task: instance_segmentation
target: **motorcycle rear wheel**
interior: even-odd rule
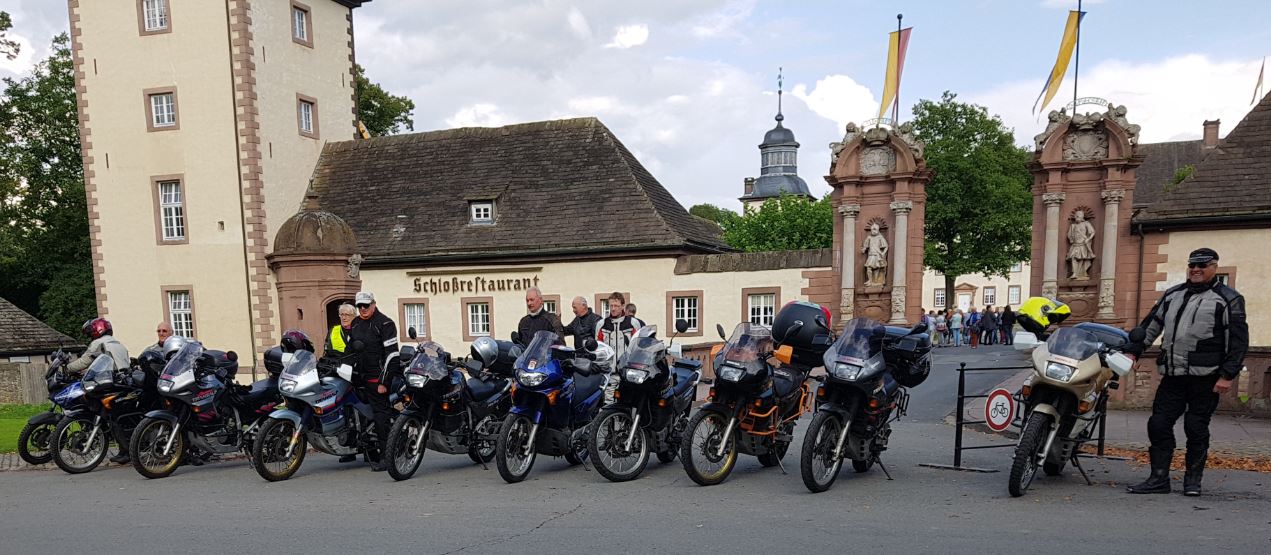
[[[728,422],[728,417],[718,412],[710,411],[698,411],[689,422],[686,435],[681,446],[681,462],[688,476],[699,485],[707,486],[719,484],[729,476],[735,465],[737,459],[736,432],[735,428],[726,439],[721,437]],[[724,442],[724,452],[722,456],[716,456],[720,442]]]
[[[504,420],[496,444],[496,463],[500,476],[508,483],[517,483],[523,481],[528,475],[534,464],[537,452],[536,445],[528,445],[528,453],[526,443],[529,439],[529,434],[533,424],[528,417],[517,414],[510,414]]]
[[[1020,435],[1020,439],[1015,451],[1009,478],[1008,489],[1012,497],[1020,497],[1026,492],[1034,478],[1038,467],[1037,461],[1051,426],[1051,416],[1044,413],[1034,411],[1029,417]]]
[[[394,480],[400,481],[408,479],[416,472],[420,465],[427,448],[427,438],[418,440],[419,436],[424,430],[424,422],[416,416],[403,416],[398,417],[392,427],[387,439],[384,456],[387,463],[387,471]],[[410,450],[417,440],[420,444],[418,452],[411,454]]]
[[[150,479],[164,478],[172,474],[180,465],[187,450],[185,433],[178,433],[173,437],[174,425],[168,420],[146,418],[138,425],[129,442],[129,451],[132,456],[132,465],[139,474]],[[160,451],[168,445],[169,437],[172,438],[168,455],[161,455]]]
[[[53,456],[51,446],[51,441],[57,425],[57,421],[50,421],[39,424],[27,423],[21,431],[18,437],[18,453],[22,460],[31,465],[42,465],[51,462]]]
[[[606,409],[595,421],[591,427],[587,444],[590,457],[597,471],[608,480],[615,482],[629,481],[636,478],[643,472],[650,458],[650,440],[647,430],[637,429],[634,436],[630,435],[633,422],[628,411],[619,409]],[[630,451],[624,447],[629,436],[632,441]]]
[[[268,481],[275,482],[289,479],[300,467],[307,451],[307,438],[305,433],[300,433],[289,457],[285,455],[297,425],[290,420],[270,418],[262,427],[253,447],[252,463],[259,475]]]
[[[104,461],[108,453],[110,442],[108,438],[109,431],[98,429],[96,434],[91,433],[94,431],[93,418],[81,417],[79,418],[64,418],[58,423],[53,436],[51,448],[53,460],[57,466],[65,472],[72,474],[86,473],[94,469]],[[88,443],[89,436],[94,436],[91,446]]]

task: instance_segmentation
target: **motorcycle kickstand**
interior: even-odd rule
[[[1083,478],[1086,482],[1088,486],[1094,485],[1088,476],[1082,465],[1075,454],[1070,460],[1073,466],[1078,469]]]
[[[892,481],[893,479],[888,471],[885,466],[880,457],[876,456],[874,458],[875,462],[880,468],[884,473],[888,481]]]
[[[781,458],[777,459],[778,466],[783,475],[788,475],[788,474],[783,464]]]

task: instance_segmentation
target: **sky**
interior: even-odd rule
[[[416,132],[464,126],[491,126],[578,116],[598,116],[684,206],[707,202],[738,210],[744,177],[759,174],[758,142],[775,123],[777,70],[784,67],[784,123],[800,141],[800,173],[817,196],[828,193],[829,143],[840,139],[846,124],[876,117],[883,83],[888,32],[895,30],[897,12],[912,31],[900,93],[902,122],[917,99],[938,99],[946,89],[999,115],[1023,146],[1045,127],[1046,118],[1030,112],[1055,59],[1068,9],[1076,9],[1076,0],[895,0],[891,1],[631,0],[374,0],[355,11],[356,56],[370,77],[391,92],[414,99]],[[1128,120],[1142,126],[1141,142],[1199,139],[1204,119],[1221,119],[1223,136],[1249,111],[1260,64],[1271,48],[1271,3],[1260,0],[1181,1],[1085,0],[1081,35],[1079,95],[1100,97],[1128,107]],[[0,60],[0,77],[19,76],[47,54],[51,37],[67,29],[66,3],[59,0],[2,0],[0,8],[13,15],[13,34],[24,48],[17,60]],[[1051,109],[1072,99],[1073,65]]]

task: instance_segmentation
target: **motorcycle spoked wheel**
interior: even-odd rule
[[[42,465],[51,462],[53,457],[51,446],[52,438],[57,426],[57,421],[50,421],[38,424],[29,422],[24,426],[19,435],[17,448],[20,458],[27,463],[33,465]]]
[[[735,466],[738,455],[736,441],[737,429],[733,430],[727,438],[723,437],[724,429],[729,421],[726,415],[712,411],[698,411],[690,421],[687,427],[687,433],[681,446],[681,462],[688,476],[699,485],[707,486],[719,484],[727,478]],[[722,455],[717,454],[722,441],[725,450]]]
[[[1020,497],[1026,492],[1035,477],[1038,467],[1038,460],[1050,430],[1051,422],[1050,415],[1035,411],[1029,416],[1020,435],[1020,439],[1015,451],[1009,478],[1008,487],[1009,492],[1012,497]]]
[[[131,437],[129,451],[132,456],[132,465],[139,474],[150,479],[164,478],[172,474],[180,465],[187,450],[185,433],[178,433],[173,437],[174,425],[168,420],[146,418],[138,426]],[[169,447],[167,455],[162,454],[165,447]]]
[[[495,460],[500,476],[508,483],[517,483],[523,481],[528,475],[534,464],[537,453],[536,445],[526,445],[533,424],[528,417],[517,414],[509,414],[504,420],[496,444],[496,451]]]
[[[416,416],[398,416],[387,438],[385,458],[388,463],[387,468],[388,472],[393,479],[399,481],[409,479],[417,471],[426,450],[427,438],[419,438],[424,431],[424,421]],[[419,446],[417,451],[411,451],[416,442]]]
[[[287,419],[269,419],[262,427],[253,446],[252,464],[261,477],[272,482],[289,479],[299,468],[304,460],[307,449],[307,438],[304,432],[299,433],[296,443],[289,456],[287,454],[292,435],[296,432],[297,424]]]
[[[646,429],[637,429],[632,437],[632,427],[634,423],[628,411],[620,409],[606,409],[592,425],[587,444],[590,457],[597,471],[608,480],[615,482],[629,481],[639,476],[645,468],[650,458],[650,439]],[[626,443],[631,438],[631,447],[627,450]]]
[[[99,430],[94,434],[93,418],[81,417],[79,418],[63,418],[58,424],[54,432],[51,448],[53,460],[57,466],[65,472],[72,474],[88,473],[102,463],[107,456],[110,443],[108,430]],[[88,439],[92,437],[91,445]]]
[[[801,451],[800,469],[803,482],[810,491],[818,493],[828,490],[837,479],[843,463],[843,456],[834,456],[835,447],[844,425],[841,418],[836,414],[825,412],[817,412],[806,431]]]
[[[497,440],[484,439],[480,437],[498,434],[500,422],[491,414],[479,421],[470,437],[468,455],[474,463],[483,464],[489,463],[494,459],[497,446]]]

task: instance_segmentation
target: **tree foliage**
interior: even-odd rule
[[[0,11],[0,55],[12,60],[16,58],[20,50],[20,45],[9,37],[8,31],[11,29],[12,25],[10,14],[4,11]]]
[[[363,67],[355,64],[355,82],[358,116],[371,136],[382,136],[399,133],[404,130],[413,131],[413,120],[412,113],[415,107],[414,102],[405,96],[395,96],[387,92],[377,83],[370,82],[365,76]]]
[[[804,197],[783,194],[780,198],[767,200],[759,209],[745,208],[743,215],[721,224],[724,229],[724,239],[732,247],[748,252],[829,248],[833,243],[833,216],[829,195],[817,201],[811,201]]]
[[[925,159],[934,176],[926,188],[925,242],[924,265],[945,275],[945,291],[952,291],[957,276],[969,274],[1006,275],[1013,264],[1028,259],[1031,249],[1032,202],[1030,187],[1032,178],[1027,166],[1032,156],[1028,151],[1015,145],[1013,134],[997,116],[990,116],[982,106],[956,101],[956,94],[946,91],[939,102],[922,100],[914,107],[914,126],[918,136],[925,144]],[[953,307],[954,295],[947,295],[949,306]]]
[[[61,331],[71,333],[95,313],[95,306],[83,174],[78,133],[78,119],[69,39],[64,33],[53,40],[51,56],[35,66],[28,77],[3,79],[5,88],[0,101],[0,277],[0,295]]]
[[[707,203],[692,206],[689,210],[689,214],[709,220],[723,227],[740,217],[736,212]]]

